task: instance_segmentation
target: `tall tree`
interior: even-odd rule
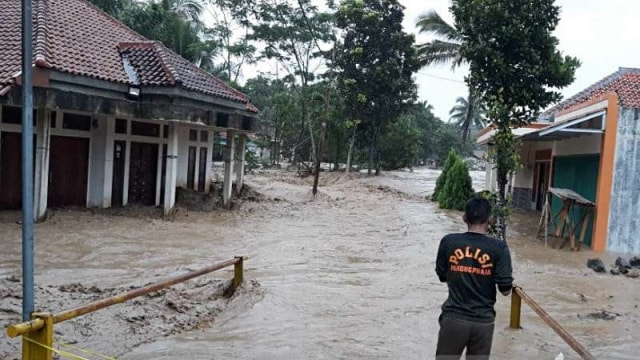
[[[452,71],[466,62],[461,53],[462,37],[457,28],[443,20],[441,16],[435,11],[432,10],[419,17],[416,24],[420,32],[425,34],[434,35],[436,38],[429,42],[417,45],[419,62],[421,67],[424,67],[436,64],[452,63]],[[472,125],[474,115],[477,111],[478,105],[472,88],[469,88],[469,93],[466,101],[468,105],[461,125],[463,142],[467,139],[469,134],[469,130]]]
[[[124,9],[119,15],[120,20],[137,32],[150,39],[159,41],[180,55],[193,62],[200,63],[203,57],[207,57],[216,50],[217,45],[212,39],[203,39],[203,34],[206,34],[204,26],[200,19],[203,9],[203,4],[201,0],[153,0],[148,2],[136,3]]]
[[[302,112],[300,120],[298,141],[296,145],[294,159],[296,163],[303,159],[302,152],[304,144],[310,143],[309,159],[315,161],[316,154],[316,134],[310,118],[309,106],[310,96],[309,87],[316,77],[319,66],[317,60],[322,55],[319,48],[320,43],[332,40],[332,15],[319,10],[311,0],[299,0],[295,3],[284,0],[254,0],[253,7],[253,21],[251,38],[262,43],[264,47],[260,57],[264,59],[275,59],[284,69],[292,79],[297,79],[293,84],[293,90],[298,92]]]
[[[506,215],[505,194],[508,177],[517,167],[519,161],[516,150],[516,142],[510,128],[524,125],[532,121],[541,109],[562,98],[557,90],[573,82],[575,71],[579,64],[578,59],[568,56],[563,56],[557,48],[558,40],[553,34],[559,20],[559,7],[555,5],[553,0],[453,0],[451,8],[457,28],[462,36],[461,56],[470,63],[470,74],[466,80],[469,86],[475,88],[480,98],[488,107],[488,116],[496,127],[496,134],[492,137],[495,148],[494,162],[497,169],[498,195],[497,203],[498,213],[497,223],[498,237],[504,240],[506,235]]]
[[[88,0],[92,3],[110,15],[117,18],[127,7],[132,5],[132,0]]]
[[[234,0],[207,0],[206,12],[213,18],[214,26],[210,30],[214,35],[220,46],[220,50],[215,56],[215,60],[220,61],[210,68],[209,71],[233,83],[237,83],[242,73],[242,69],[246,65],[255,63],[257,50],[255,46],[250,42],[251,25],[250,20],[252,1]]]
[[[338,83],[345,97],[346,111],[351,121],[360,121],[359,128],[365,132],[369,147],[368,171],[370,175],[373,168],[379,173],[379,143],[382,132],[389,122],[394,122],[409,106],[416,98],[416,88],[412,76],[418,65],[416,60],[413,37],[404,32],[402,25],[404,17],[404,7],[396,0],[343,0],[336,15],[338,27],[342,34],[341,43],[336,46],[336,66]]]
[[[449,121],[458,125],[462,131],[467,133],[462,135],[464,140],[468,138],[472,128],[481,129],[486,127],[487,123],[485,116],[486,109],[482,106],[478,104],[473,108],[470,107],[468,100],[462,97],[458,97],[454,106],[450,111],[450,117]],[[469,118],[469,114],[471,114],[470,121]]]

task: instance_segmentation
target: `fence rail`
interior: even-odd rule
[[[12,338],[22,335],[29,339],[23,341],[23,360],[52,360],[51,348],[53,344],[53,325],[117,304],[151,293],[156,292],[177,284],[234,265],[234,276],[232,284],[233,289],[239,288],[243,280],[243,257],[235,257],[235,258],[194,271],[137,289],[126,292],[118,295],[54,314],[46,313],[32,313],[32,320],[9,326],[6,331],[7,335]],[[38,344],[46,345],[44,347]]]
[[[581,344],[565,329],[556,321],[541,307],[521,288],[516,286],[513,290],[512,295],[510,321],[510,328],[515,329],[520,329],[521,317],[521,304],[523,300],[549,327],[550,327],[578,354],[585,360],[596,360],[596,358]]]

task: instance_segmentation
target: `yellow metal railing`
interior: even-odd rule
[[[585,360],[596,360],[596,358],[581,344],[543,309],[527,294],[521,288],[516,286],[513,290],[512,294],[511,303],[510,328],[515,329],[521,329],[521,304],[523,300],[549,327],[550,327],[578,354]]]
[[[23,351],[22,360],[52,360],[53,352],[53,329],[54,325],[83,315],[151,293],[156,292],[185,281],[234,265],[234,276],[231,289],[236,290],[243,281],[243,257],[234,257],[236,258],[219,263],[182,275],[108,298],[87,304],[79,307],[54,314],[43,312],[32,313],[32,320],[9,326],[6,331],[7,335],[12,338],[23,335],[22,347]]]

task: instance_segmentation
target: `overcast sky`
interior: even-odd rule
[[[556,2],[561,8],[561,19],[555,33],[560,42],[560,50],[569,55],[578,57],[583,65],[577,70],[575,83],[562,90],[565,97],[573,95],[621,67],[640,67],[640,0],[557,0]],[[449,109],[454,105],[457,96],[466,96],[466,85],[429,76],[433,75],[462,81],[468,69],[462,68],[452,72],[449,66],[444,65],[421,69],[417,76],[420,98],[432,104],[436,115],[447,122]],[[448,21],[453,21],[448,9],[450,0],[399,0],[407,9],[404,27],[410,32],[417,33],[414,25],[417,17],[426,10],[435,9]],[[418,42],[429,39],[418,36]]]
[[[620,67],[640,67],[640,0],[556,0],[561,9],[561,20],[555,32],[560,41],[560,50],[569,55],[578,57],[582,63],[576,74],[576,81],[561,92],[566,96],[570,96],[615,71]],[[449,111],[454,104],[457,97],[466,96],[467,92],[463,79],[468,69],[463,67],[453,72],[448,64],[421,69],[416,75],[419,97],[433,105],[435,114],[446,122],[449,117]],[[448,11],[450,0],[399,0],[406,8],[404,26],[407,32],[416,34],[415,21],[419,15],[434,8],[446,20],[452,23],[452,18]],[[271,63],[244,68],[244,78],[255,77],[258,71],[275,71],[275,65]],[[429,37],[417,35],[417,42],[429,41]],[[325,0],[315,0],[323,4]]]

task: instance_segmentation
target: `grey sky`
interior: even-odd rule
[[[560,41],[560,49],[566,54],[578,57],[583,64],[577,71],[575,82],[561,92],[566,96],[570,96],[618,69],[618,67],[640,67],[640,31],[637,31],[640,14],[640,0],[556,0],[561,9],[561,20],[555,32]],[[435,114],[446,122],[449,117],[449,111],[459,96],[466,96],[467,90],[463,79],[469,68],[462,67],[453,72],[448,64],[421,69],[415,76],[419,87],[419,97],[433,105]],[[416,34],[415,21],[420,14],[430,9],[438,11],[445,20],[452,22],[452,18],[448,11],[450,0],[399,0],[406,8],[404,26],[407,32]],[[244,78],[254,77],[260,71],[273,72],[275,67],[273,62],[244,68]],[[430,39],[423,35],[416,35],[419,43]],[[325,0],[316,0],[320,5]]]

